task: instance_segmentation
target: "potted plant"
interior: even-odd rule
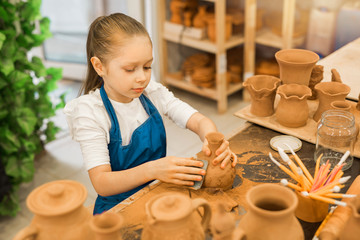
[[[60,96],[60,103],[54,106],[48,94],[57,88],[56,82],[62,77],[62,68],[46,68],[39,57],[30,57],[30,50],[42,44],[44,40],[51,36],[49,29],[50,20],[41,16],[40,12],[41,0],[0,0],[0,128],[0,165],[1,183],[5,185],[0,192],[0,215],[15,216],[19,208],[19,200],[17,194],[17,189],[21,183],[31,181],[34,173],[34,156],[43,149],[44,144],[55,139],[55,134],[60,130],[49,118],[55,115],[56,110],[64,106],[64,94]]]

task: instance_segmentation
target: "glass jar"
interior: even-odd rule
[[[320,160],[320,165],[327,162],[328,160],[331,165],[331,169],[338,163],[343,155],[346,151],[350,151],[349,157],[345,160],[344,165],[342,169],[344,171],[351,167],[353,162],[353,156],[352,156],[356,139],[357,131],[355,123],[355,118],[353,114],[347,111],[339,110],[326,110],[322,115],[321,119],[318,124],[317,130],[316,141],[316,147],[314,157],[315,162],[322,153],[323,155]]]

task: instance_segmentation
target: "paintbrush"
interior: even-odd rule
[[[301,192],[303,189],[299,186],[290,182],[289,183],[287,179],[281,179],[281,181],[280,181],[283,186],[286,186],[298,191]]]
[[[287,155],[284,150],[280,147],[277,147],[278,151],[279,154],[283,161],[288,164],[288,165],[292,171],[295,175],[295,176],[299,177],[297,170],[297,166],[294,163]]]
[[[310,193],[310,194],[306,191],[302,191],[301,193],[303,196],[312,198],[312,199],[321,201],[331,204],[339,205],[340,206],[345,206],[343,207],[347,206],[346,202],[339,201],[334,199],[321,196],[318,196],[320,195]]]
[[[325,225],[328,221],[329,219],[332,215],[337,206],[332,206],[330,209],[329,213],[327,215],[315,233],[313,239],[311,240],[319,240],[319,238],[318,238],[320,233]]]
[[[287,168],[274,159],[271,153],[269,151],[269,156],[272,161],[282,170],[290,176],[290,177],[296,181],[298,181],[298,177],[291,171]]]

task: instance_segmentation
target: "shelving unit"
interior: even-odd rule
[[[241,83],[232,83],[227,86],[226,76],[227,68],[227,62],[226,51],[231,48],[238,46],[244,43],[244,37],[241,35],[234,35],[227,41],[225,41],[225,27],[226,4],[226,0],[201,0],[205,1],[214,3],[216,25],[216,43],[210,41],[209,39],[199,40],[183,36],[180,41],[179,37],[169,32],[164,32],[164,24],[166,20],[166,11],[167,7],[166,0],[158,0],[159,25],[160,43],[160,60],[161,64],[160,69],[161,80],[164,84],[176,87],[213,100],[217,101],[218,112],[223,114],[227,109],[227,97],[243,88]],[[215,54],[216,62],[216,73],[215,88],[202,88],[184,80],[182,74],[179,72],[168,72],[168,66],[167,61],[168,57],[167,46],[168,42],[179,44],[206,52]]]
[[[296,48],[304,43],[305,37],[301,37],[293,38],[295,18],[296,0],[283,0],[282,17],[282,37],[272,33],[270,29],[262,29],[256,32],[255,28],[256,24],[256,20],[257,0],[245,0],[245,22],[244,63],[244,74],[243,78],[244,80],[254,75],[255,71],[255,52],[256,44],[259,44],[271,47],[282,49]]]

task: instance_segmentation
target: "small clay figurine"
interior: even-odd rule
[[[331,69],[332,76],[331,79],[332,82],[337,82],[342,83],[342,81],[340,75],[336,69]]]
[[[312,100],[313,100],[317,98],[317,93],[314,88],[316,84],[317,84],[323,80],[323,76],[324,68],[322,65],[315,65],[313,69],[312,70],[309,83],[309,88],[310,88],[312,92],[312,96],[311,96],[307,99]]]

